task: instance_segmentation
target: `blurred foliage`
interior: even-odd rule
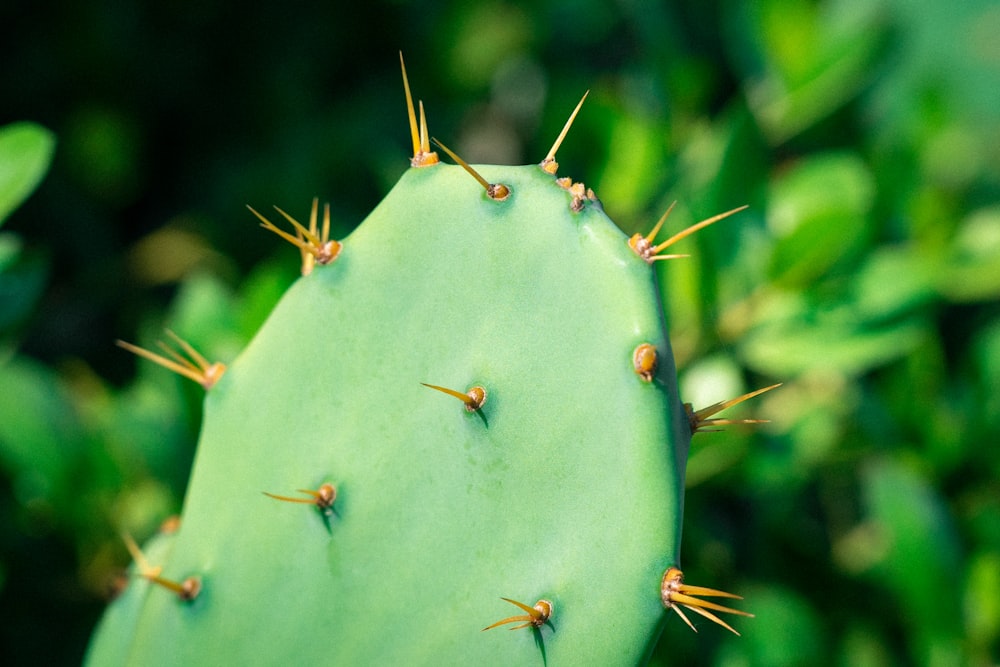
[[[709,626],[696,635],[672,618],[654,657],[655,664],[778,665],[991,665],[1000,661],[1000,155],[1000,10],[989,0],[943,3],[930,0],[762,0],[758,2],[417,2],[237,4],[223,2],[121,3],[49,1],[1,8],[0,220],[10,214],[0,238],[0,634],[7,664],[78,663],[108,587],[128,559],[118,531],[144,537],[180,506],[200,419],[200,389],[114,347],[116,337],[149,346],[168,325],[215,359],[234,358],[297,272],[295,252],[259,230],[243,206],[277,204],[304,218],[313,195],[331,199],[336,236],[347,234],[407,167],[408,142],[396,51],[404,50],[413,86],[426,103],[432,131],[473,162],[538,162],[584,89],[592,92],[560,154],[561,172],[585,179],[626,232],[646,231],[675,198],[671,229],[747,202],[751,208],[682,242],[692,258],[658,263],[685,398],[700,407],[776,380],[786,384],[741,411],[773,420],[766,428],[697,435],[689,467],[683,563],[690,581],[743,592],[756,619],[740,623],[741,639]],[[35,194],[11,214],[41,176],[53,147],[50,135],[24,119],[49,127],[59,140],[51,172]]]

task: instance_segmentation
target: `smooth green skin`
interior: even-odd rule
[[[689,429],[679,400],[653,272],[598,206],[571,213],[569,194],[537,167],[477,167],[485,178],[510,185],[514,194],[505,202],[493,202],[461,168],[442,164],[410,171],[347,240],[340,258],[294,284],[248,348],[207,396],[202,436],[176,543],[163,564],[165,577],[203,576],[200,598],[188,604],[138,578],[114,605],[91,647],[89,664],[143,664],[549,664],[634,664],[643,660],[666,619],[658,588],[665,568],[677,563]],[[481,629],[519,611],[500,596],[531,604],[544,597],[555,603],[551,623],[538,630]],[[339,493],[329,532],[316,508],[268,499],[262,490],[286,495],[333,482]],[[456,398],[421,386],[422,381],[462,390],[481,383],[490,392],[482,415],[468,413]],[[643,341],[656,345],[661,363],[654,383],[643,382],[632,369],[632,350]],[[141,616],[124,619],[119,609],[138,607],[134,598],[143,597]]]

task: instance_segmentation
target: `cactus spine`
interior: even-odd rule
[[[557,174],[556,152],[580,106],[541,165],[511,167],[467,164],[439,143],[460,165],[443,164],[432,150],[423,105],[415,110],[403,69],[414,154],[412,166],[363,223],[343,242],[329,240],[329,212],[320,231],[315,202],[308,228],[281,210],[293,233],[254,211],[263,226],[300,248],[303,272],[243,354],[206,382],[208,363],[184,343],[190,361],[127,348],[187,375],[207,388],[205,419],[179,530],[156,536],[136,559],[136,578],[108,611],[89,649],[88,664],[304,664],[453,664],[485,660],[510,664],[635,664],[651,651],[671,608],[694,628],[681,606],[736,632],[717,613],[749,614],[701,598],[736,595],[685,584],[678,568],[685,465],[692,432],[727,420],[709,419],[729,402],[698,411],[681,403],[652,264],[676,240],[739,209],[713,217],[659,245],[652,245],[663,219],[649,236],[629,239],[608,219],[593,191]],[[197,580],[198,590],[183,595],[184,582]]]

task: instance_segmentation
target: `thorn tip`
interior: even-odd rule
[[[118,346],[199,384],[206,390],[210,389],[219,381],[226,369],[225,364],[218,362],[210,363],[189,344],[168,328],[166,332],[187,356],[171,348],[161,341],[157,341],[157,345],[162,349],[167,356],[155,353],[122,340],[115,341]]]
[[[304,489],[297,489],[298,492],[312,497],[309,498],[301,498],[279,495],[266,492],[261,492],[266,496],[280,501],[313,505],[326,514],[331,514],[333,505],[337,497],[337,491],[333,484],[329,483],[325,483],[320,486],[318,490]]]
[[[752,618],[753,614],[701,599],[694,596],[713,597],[723,597],[733,599],[743,599],[739,596],[714,589],[684,584],[683,573],[678,567],[670,567],[665,572],[661,581],[661,601],[665,609],[673,609],[691,629],[697,632],[696,628],[680,607],[683,607],[708,619],[735,634],[740,635],[737,631],[713,612],[729,613]]]
[[[684,407],[688,417],[692,433],[711,430],[705,427],[726,425],[766,423],[770,420],[754,419],[740,419],[710,418],[714,415],[728,408],[781,386],[781,382],[747,393],[735,398],[719,402],[702,409],[695,411],[690,403],[685,403]]]
[[[485,403],[487,398],[487,390],[479,384],[472,387],[465,393],[444,387],[425,383],[420,383],[424,386],[441,392],[457,398],[463,402],[467,411],[474,412],[480,410]]]
[[[567,135],[575,119],[590,91],[588,90],[584,94],[574,109],[548,153],[539,166],[548,173],[555,175],[559,166],[555,159],[556,153]]]
[[[438,163],[438,155],[430,150],[427,134],[427,124],[422,101],[419,102],[420,118],[419,127],[416,115],[402,52],[401,50],[399,54],[407,108],[407,112],[413,150],[411,161],[411,167],[421,167],[430,166]]]
[[[652,264],[654,261],[679,258],[689,256],[675,254],[665,255],[660,253],[682,239],[706,227],[747,208],[747,205],[741,206],[703,220],[688,227],[658,245],[653,245],[656,236],[676,204],[676,200],[670,206],[647,236],[638,233],[633,235],[628,242],[629,247],[646,262]]]
[[[486,631],[508,623],[522,622],[522,624],[508,629],[515,630],[527,627],[539,628],[549,620],[553,611],[553,605],[551,601],[545,599],[541,599],[532,607],[512,599],[503,597],[501,599],[518,607],[527,613],[523,615],[516,615],[501,620],[482,629],[482,631]]]
[[[511,193],[510,188],[502,183],[493,184],[489,182],[463,159],[445,145],[435,138],[431,140],[439,147],[466,171],[476,179],[484,188],[488,197],[496,201],[503,201],[507,199]]]
[[[325,265],[332,263],[339,255],[343,247],[342,243],[330,239],[330,209],[328,203],[324,205],[324,217],[321,232],[318,227],[318,198],[314,198],[311,209],[309,228],[305,227],[289,214],[279,207],[274,207],[277,212],[293,225],[295,236],[281,229],[248,204],[247,208],[261,221],[262,227],[274,233],[299,249],[301,258],[301,274],[305,276],[310,274],[316,264]]]

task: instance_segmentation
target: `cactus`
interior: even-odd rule
[[[592,190],[559,174],[555,154],[577,110],[540,166],[470,166],[437,141],[458,165],[444,164],[433,150],[422,103],[414,109],[404,67],[403,75],[414,153],[412,166],[360,226],[341,242],[329,239],[329,210],[320,225],[315,201],[308,227],[278,209],[290,228],[254,211],[264,227],[300,249],[303,276],[289,289],[249,346],[227,366],[211,363],[178,338],[160,354],[120,344],[205,386],[205,417],[182,517],[140,549],[126,536],[134,560],[131,582],[107,611],[88,649],[87,664],[475,664],[636,664],[650,653],[672,609],[694,630],[690,610],[734,632],[719,613],[749,613],[705,598],[738,596],[685,583],[679,565],[685,463],[693,432],[733,421],[712,416],[746,396],[698,410],[681,402],[653,265],[679,239],[740,209],[715,216],[657,245],[666,214],[650,234],[627,237],[610,221]]]

